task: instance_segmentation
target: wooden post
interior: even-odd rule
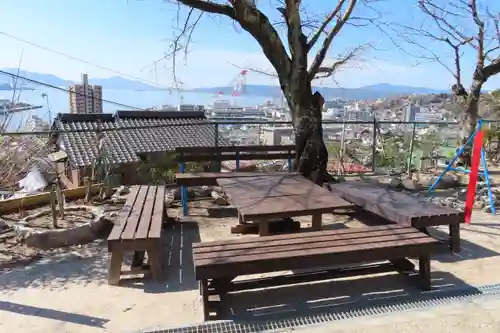
[[[85,202],[90,202],[91,198],[91,186],[92,184],[89,178],[90,177],[84,177],[85,195]]]
[[[55,188],[56,192],[57,204],[58,204],[59,216],[60,218],[64,218],[64,199],[59,179],[58,177],[56,180]]]
[[[56,185],[53,184],[51,188],[50,195],[50,203],[52,215],[52,224],[53,228],[58,228],[56,200],[57,198],[56,189]]]

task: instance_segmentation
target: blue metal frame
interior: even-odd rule
[[[443,176],[449,171],[453,171],[462,173],[470,175],[471,171],[463,168],[458,168],[452,167],[455,163],[463,153],[467,146],[471,144],[476,134],[481,128],[483,120],[479,120],[476,129],[467,140],[465,144],[461,147],[447,166],[430,187],[427,192],[430,193],[435,190],[436,187]],[[495,215],[496,213],[493,197],[491,189],[491,184],[489,178],[489,171],[488,173],[486,154],[482,146],[481,151],[480,162],[484,172],[479,171],[479,175],[484,177],[485,181],[488,191],[488,195],[490,203],[491,209],[492,214]]]
[[[182,206],[183,216],[188,216],[189,212],[188,207],[188,194],[187,187],[183,186],[181,186],[181,200]],[[183,162],[181,163],[180,164],[180,173],[184,173],[185,171],[185,163]]]

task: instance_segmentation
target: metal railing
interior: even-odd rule
[[[436,121],[426,122],[382,121],[375,120],[367,121],[353,121],[323,120],[323,127],[325,142],[329,151],[329,159],[334,168],[341,172],[348,172],[358,169],[365,171],[374,171],[379,168],[396,169],[407,171],[435,166],[439,159],[452,158],[458,144],[459,123]],[[294,143],[294,134],[292,123],[288,121],[235,120],[221,121],[207,121],[197,122],[198,125],[215,125],[215,139],[216,145],[222,138],[234,145],[248,145],[265,144],[270,145]],[[82,129],[69,131],[17,132],[3,133],[4,136],[36,135],[41,136],[49,136],[57,133],[76,132],[94,132],[95,130]],[[120,131],[166,127],[186,126],[185,122],[176,124],[139,126],[131,128],[102,128],[101,132],[114,131]],[[495,126],[498,121],[486,120],[489,126]]]

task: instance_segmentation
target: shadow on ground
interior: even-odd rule
[[[500,253],[483,246],[463,238],[463,231],[462,233],[460,243],[460,248],[461,248],[459,253],[454,253],[446,252],[433,256],[432,259],[443,263],[449,263],[460,262],[468,260],[472,260],[495,257],[500,255]],[[439,239],[444,240],[448,239],[449,235],[448,233],[434,228],[429,228],[429,231],[432,236]]]
[[[5,293],[13,292],[19,289],[26,288],[40,288],[49,287],[53,289],[60,288],[66,288],[69,283],[73,284],[104,283],[107,278],[107,249],[105,241],[97,241],[91,246],[87,247],[81,251],[75,251],[53,256],[28,266],[22,268],[18,268],[6,272],[0,275],[0,292]],[[18,273],[22,270],[23,274]]]
[[[463,223],[461,226],[462,231],[460,245],[461,243],[461,249],[460,253],[451,253],[448,251],[432,256],[432,260],[434,260],[445,263],[459,262],[461,261],[495,257],[500,255],[500,253],[471,241],[466,239],[463,237],[465,226]],[[348,213],[349,217],[348,221],[357,221],[367,226],[372,226],[388,224],[386,220],[374,214],[358,209],[352,209],[352,211]],[[448,227],[438,227],[443,230],[432,227],[427,229],[432,236],[445,242],[448,242],[449,236]],[[496,226],[495,229],[500,231],[500,225],[496,224],[487,225],[491,227]],[[478,230],[467,228],[466,232],[478,232]],[[474,226],[479,226],[482,224],[471,224]],[[495,236],[500,236],[500,234],[492,234]]]
[[[254,321],[283,320],[287,318],[302,316],[310,316],[325,313],[337,313],[390,304],[399,304],[426,297],[432,297],[432,294],[450,292],[458,289],[471,288],[465,282],[446,272],[433,272],[432,277],[432,291],[422,292],[411,281],[416,276],[404,276],[397,274],[382,275],[350,279],[346,279],[273,288],[230,293],[225,304],[228,310],[225,318],[217,318],[241,321]]]
[[[77,284],[84,285],[91,283],[107,284],[109,255],[107,249],[106,241],[99,241],[94,246],[86,248],[85,253],[72,254],[67,252],[62,256],[53,257],[22,268],[24,274],[19,274],[19,269],[0,274],[0,293],[10,293],[22,288],[41,288],[48,287],[53,289],[62,288]],[[187,221],[168,227],[163,234],[164,240],[163,262],[164,280],[156,282],[147,277],[140,276],[129,278],[123,277],[119,286],[144,289],[147,293],[177,292],[198,289],[195,277],[192,256],[192,244],[200,241],[198,225],[194,222]],[[130,264],[132,257],[132,253],[125,255],[124,264]]]
[[[163,232],[163,271],[164,279],[160,281],[155,281],[148,278],[145,279],[141,277],[135,278],[123,278],[120,282],[120,286],[137,288],[142,289],[147,293],[179,292],[198,289],[198,285],[195,278],[192,251],[192,247],[193,243],[200,242],[200,234],[198,224],[192,220],[184,220],[167,227]]]
[[[10,312],[12,313],[24,315],[30,317],[36,317],[60,321],[63,322],[72,323],[87,326],[102,328],[110,320],[90,316],[72,313],[68,312],[37,307],[6,301],[0,301],[0,311]]]

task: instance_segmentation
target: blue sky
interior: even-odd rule
[[[0,31],[95,64],[166,86],[172,84],[171,61],[165,61],[157,64],[156,68],[151,64],[165,53],[175,30],[176,7],[157,0],[2,0],[0,12]],[[269,64],[252,38],[225,19],[207,16],[195,33],[191,51],[186,60],[179,58],[177,69],[178,74],[188,87],[229,85],[243,67],[269,70]],[[415,66],[416,60],[397,51],[393,45],[386,41],[377,29],[348,27],[334,43],[330,56],[332,57],[346,49],[370,41],[378,49],[366,51],[352,68],[347,68],[335,75],[335,83],[332,79],[323,80],[320,84],[354,87],[385,82],[389,83],[438,88],[447,88],[453,79],[438,63]],[[32,46],[0,34],[0,68],[17,66],[21,53],[24,48],[22,67],[26,70],[54,74],[66,79],[77,79],[83,71],[91,77],[109,77],[117,74],[112,72],[73,60]],[[420,18],[411,9],[415,0],[387,0],[379,5],[378,9],[408,24]],[[310,3],[309,14],[321,13],[335,2],[331,1],[303,0]],[[246,82],[254,84],[267,84],[275,82],[271,77],[250,72]],[[274,0],[258,0],[258,5],[273,18],[277,18],[277,11],[270,5]],[[500,80],[496,79],[490,82],[487,88],[499,87]],[[370,15],[365,9],[358,15]],[[467,70],[464,74],[466,80],[471,74]]]

